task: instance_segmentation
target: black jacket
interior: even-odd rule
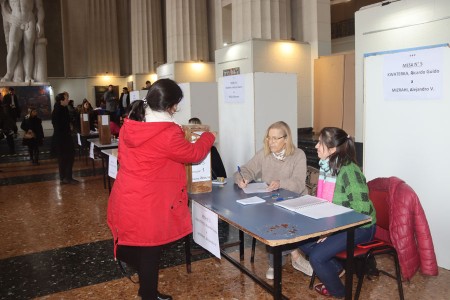
[[[28,117],[23,120],[21,124],[21,129],[27,132],[28,130],[32,130],[35,136],[38,141],[42,141],[44,137],[42,122],[40,118],[36,117]]]

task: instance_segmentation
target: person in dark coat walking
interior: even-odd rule
[[[52,113],[52,122],[54,129],[52,140],[52,148],[55,152],[58,158],[59,172],[61,184],[78,183],[78,181],[72,178],[72,171],[75,153],[74,144],[71,133],[70,120],[69,112],[67,107],[69,102],[69,94],[66,92],[56,94],[54,109]]]
[[[28,146],[29,153],[30,155],[30,159],[34,165],[39,165],[39,146],[42,145],[44,136],[42,124],[42,120],[37,116],[37,111],[35,108],[31,108],[28,116],[26,116],[21,125],[21,129],[25,131],[23,142],[24,145]]]

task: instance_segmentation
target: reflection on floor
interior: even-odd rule
[[[0,164],[0,231],[2,238],[0,245],[0,299],[137,299],[137,285],[132,283],[121,273],[112,257],[112,239],[106,224],[106,209],[109,190],[104,189],[100,162],[96,162],[97,176],[93,176],[91,161],[76,157],[74,175],[83,182],[77,185],[60,185],[57,179],[57,166],[55,160],[50,159],[42,160],[38,167],[25,160]],[[161,266],[159,286],[160,291],[171,295],[176,299],[272,299],[269,294],[224,259],[219,260],[207,254],[193,256],[192,273],[188,275],[184,262],[184,245],[179,242],[167,247]],[[441,268],[439,276],[430,278],[417,273],[411,281],[404,283],[405,299],[447,299],[450,292],[450,271]],[[295,270],[288,264],[283,267],[283,294],[292,299],[323,299],[318,294],[308,289],[309,278]],[[396,281],[381,275],[377,280],[364,282],[361,299],[398,299]],[[267,267],[267,258],[264,246],[258,243],[255,264],[250,264],[248,246],[246,250],[245,264],[263,278]],[[237,239],[237,231],[221,224],[220,236],[222,241]],[[388,257],[378,260],[379,267],[393,271],[393,264]],[[237,248],[230,248],[231,254],[237,258]],[[248,238],[245,246],[250,245]]]

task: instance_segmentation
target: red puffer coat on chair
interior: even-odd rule
[[[388,238],[395,248],[398,254],[403,280],[410,280],[420,267],[421,274],[434,276],[438,275],[438,268],[432,238],[424,211],[421,205],[418,197],[414,190],[402,180],[396,177],[388,178],[377,178],[368,182],[369,191],[377,193],[387,193],[390,213],[389,228],[389,232],[377,227],[375,238],[380,237]]]

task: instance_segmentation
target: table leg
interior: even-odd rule
[[[103,154],[101,154],[102,165],[103,181],[104,189],[106,189],[106,176],[105,171],[106,173],[105,168],[105,158]]]
[[[345,285],[345,299],[347,300],[351,300],[352,298],[353,279],[354,269],[354,236],[355,228],[349,228],[347,231],[347,255],[346,264]]]
[[[242,230],[239,230],[239,247],[240,259],[241,261],[244,260],[244,234]]]
[[[273,247],[273,255],[274,259],[273,263],[274,271],[274,289],[273,298],[279,300],[277,299],[282,299],[282,252],[279,247],[275,247],[274,249]]]

